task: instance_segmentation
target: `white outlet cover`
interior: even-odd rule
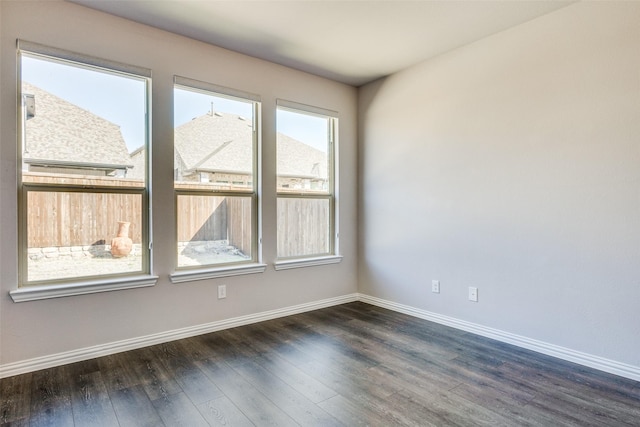
[[[469,287],[469,291],[468,298],[469,300],[474,302],[478,302],[478,288],[476,287]]]
[[[439,280],[432,280],[432,292],[435,293],[440,293],[440,284]]]

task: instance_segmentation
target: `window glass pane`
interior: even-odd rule
[[[248,261],[252,259],[252,196],[182,195],[178,195],[177,202],[178,222],[178,267],[184,267],[223,264]]]
[[[146,158],[144,150],[146,139],[146,80],[77,64],[23,54],[21,58],[22,122],[22,182],[41,182],[84,185],[83,179],[90,180],[92,185],[144,187],[146,172]]]
[[[55,191],[27,191],[27,199],[28,209],[26,222],[27,236],[27,277],[30,282],[134,272],[142,272],[143,268],[141,244],[142,238],[141,234],[142,226],[141,208],[142,198],[141,194],[94,193]]]
[[[21,138],[19,142],[21,162],[20,254],[21,258],[20,285],[92,277],[149,272],[146,221],[147,133],[147,78],[29,52],[20,51]]]
[[[174,172],[176,188],[191,188],[195,185],[212,190],[234,191],[238,190],[245,191],[253,189],[254,176],[253,102],[241,100],[185,87],[175,87],[174,92],[174,121],[175,125],[174,144]]]
[[[330,193],[328,153],[329,155],[329,118],[278,108],[277,113],[277,192],[312,193]]]
[[[177,192],[178,268],[184,268],[255,261],[255,234],[257,220],[253,205],[256,192],[255,176],[257,140],[254,125],[254,110],[257,103],[253,101],[177,84],[174,88],[174,175]]]
[[[277,258],[295,257],[328,254],[330,250],[330,199],[279,197],[277,203],[278,226],[277,247]]]

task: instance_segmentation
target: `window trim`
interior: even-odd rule
[[[9,292],[11,297],[14,302],[22,302],[63,297],[129,289],[154,286],[157,282],[159,276],[141,274],[143,275],[133,275],[118,277],[114,277],[107,279],[83,280],[70,283],[59,283],[43,285],[33,285],[20,287]]]
[[[18,39],[16,45],[18,83],[17,88],[18,113],[16,117],[17,121],[17,158],[18,240],[18,279],[17,288],[9,292],[15,302],[27,301],[149,286],[155,285],[158,277],[151,274],[152,262],[151,242],[150,149],[151,69],[125,64]],[[145,89],[145,146],[147,150],[147,156],[145,160],[144,185],[140,187],[94,186],[71,184],[25,183],[21,169],[24,132],[23,126],[24,116],[22,105],[23,94],[22,87],[22,60],[24,56],[101,72],[136,79],[144,83]],[[141,194],[141,245],[142,251],[141,270],[103,275],[80,276],[32,281],[28,280],[28,247],[27,222],[28,208],[27,194],[31,191],[127,194]]]
[[[251,101],[257,103],[261,103],[261,98],[259,95],[223,86],[175,75],[174,78],[174,87],[179,86],[183,87],[187,90],[194,90],[204,93],[212,93],[243,101]]]
[[[36,56],[40,56],[60,62],[71,62],[81,66],[85,65],[92,68],[99,68],[105,71],[113,71],[119,74],[128,74],[132,76],[147,79],[152,79],[152,73],[150,69],[101,58],[44,45],[20,39],[17,39],[17,52],[24,51]]]
[[[328,155],[329,163],[328,175],[329,181],[329,190],[325,192],[308,192],[282,191],[276,186],[276,205],[279,198],[329,199],[329,252],[285,257],[276,257],[274,264],[275,270],[280,270],[303,267],[337,263],[341,262],[342,257],[339,253],[339,214],[338,193],[339,183],[338,142],[340,114],[332,110],[292,101],[281,99],[276,99],[276,111],[281,110],[311,115],[327,119],[329,127]],[[276,242],[276,255],[277,253],[277,240]],[[277,181],[277,169],[276,171],[276,183]]]
[[[278,260],[273,264],[276,271],[323,265],[336,264],[342,262],[343,256],[339,255],[328,255],[326,256],[300,257],[293,259],[284,259]]]
[[[224,190],[196,189],[198,188],[184,189],[176,188],[174,179],[174,187],[175,221],[178,222],[178,197],[186,195],[225,197],[251,197],[251,225],[252,239],[251,246],[252,256],[250,260],[224,263],[189,266],[178,266],[178,256],[177,252],[178,238],[178,228],[176,224],[175,243],[176,247],[175,270],[170,276],[171,283],[181,283],[198,280],[247,274],[260,273],[266,271],[266,264],[262,264],[262,243],[261,186],[261,97],[255,94],[184,77],[174,76],[173,91],[176,88],[252,104],[252,145],[253,149],[251,189],[234,191]]]
[[[175,284],[201,280],[236,276],[241,275],[261,273],[266,272],[267,264],[253,262],[252,263],[242,264],[226,264],[225,266],[213,268],[201,268],[177,271],[169,275],[171,282]]]

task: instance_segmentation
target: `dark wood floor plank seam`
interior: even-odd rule
[[[287,361],[274,354],[264,354],[255,359],[258,364],[288,384],[295,390],[303,395],[315,404],[337,395],[336,392]]]
[[[298,423],[303,426],[319,425],[324,426],[338,426],[342,425],[337,420],[311,401],[291,387],[287,383],[260,366],[256,363],[248,362],[247,363],[233,367],[234,370],[270,400],[277,406],[284,411],[294,420]]]
[[[255,426],[255,424],[250,421],[238,407],[225,396],[224,396],[199,405],[198,404],[198,409],[210,426],[224,426],[247,427]]]
[[[162,396],[152,402],[165,425],[173,427],[208,427],[209,425],[197,408],[184,392],[180,392],[174,394]]]
[[[123,427],[161,427],[165,425],[149,398],[142,385],[136,385],[129,388],[122,388],[109,391],[110,398],[120,426]]]
[[[274,425],[297,426],[298,424],[283,411],[275,405],[269,399],[233,370],[233,368],[225,362],[216,362],[215,360],[207,359],[196,363],[210,379],[215,384],[220,388],[228,399],[252,422],[257,425]]]
[[[63,367],[51,368],[36,372],[32,375],[30,417],[30,425],[35,427],[49,425],[74,425],[73,412],[71,407],[70,384],[70,380],[68,372],[69,366],[61,366]]]
[[[75,427],[86,426],[96,427],[101,426],[110,427],[119,425],[115,411],[112,405],[112,402],[102,379],[101,372],[97,371],[91,373],[78,375],[72,378],[71,399],[74,422]]]

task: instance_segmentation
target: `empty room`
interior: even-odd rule
[[[640,426],[640,1],[367,1],[218,1],[0,0],[0,426]]]

